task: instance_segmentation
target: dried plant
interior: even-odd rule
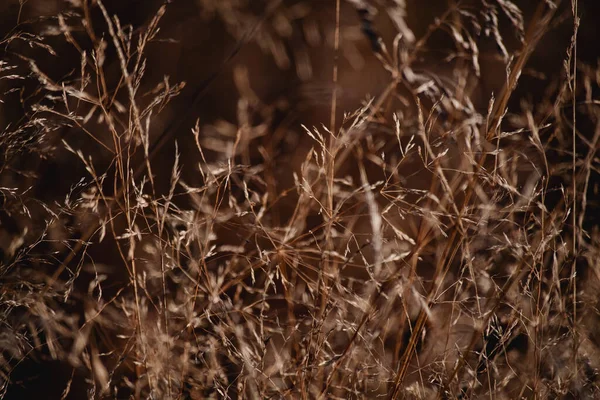
[[[412,0],[205,0],[186,2],[84,0],[15,2],[7,2],[2,28],[0,166],[0,384],[1,398],[114,399],[292,398],[311,399],[348,398],[433,399],[599,398],[600,353],[598,188],[600,133],[600,70],[593,29],[595,1],[436,0],[426,4]]]

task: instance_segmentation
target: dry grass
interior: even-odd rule
[[[132,2],[101,0],[37,1],[7,3],[2,27],[0,169],[0,302],[0,377],[2,398],[131,398],[135,399],[268,398],[514,399],[519,398],[599,398],[600,356],[598,187],[600,132],[600,74],[593,18],[595,1],[439,0],[430,4],[409,0],[252,1]]]

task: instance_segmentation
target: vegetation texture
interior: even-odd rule
[[[521,399],[600,399],[600,291],[599,168],[600,128],[599,1],[589,0],[3,0],[0,11],[0,397],[8,399]]]

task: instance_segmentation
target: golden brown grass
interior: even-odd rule
[[[294,0],[163,2],[79,0],[45,2],[34,0],[5,5],[0,83],[2,90],[0,146],[3,158],[0,169],[0,304],[0,387],[3,398],[261,399],[266,398],[322,399],[337,398],[443,399],[598,398],[600,358],[598,188],[599,104],[600,71],[596,57],[593,1],[438,0],[427,4],[411,0]]]

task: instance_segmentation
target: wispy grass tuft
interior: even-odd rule
[[[598,307],[600,241],[598,219],[598,149],[600,138],[600,77],[593,25],[595,2],[479,0],[418,2],[411,0],[255,1],[140,2],[31,0],[7,6],[1,29],[0,98],[0,398],[182,399],[221,398],[361,399],[599,398],[600,318]]]

